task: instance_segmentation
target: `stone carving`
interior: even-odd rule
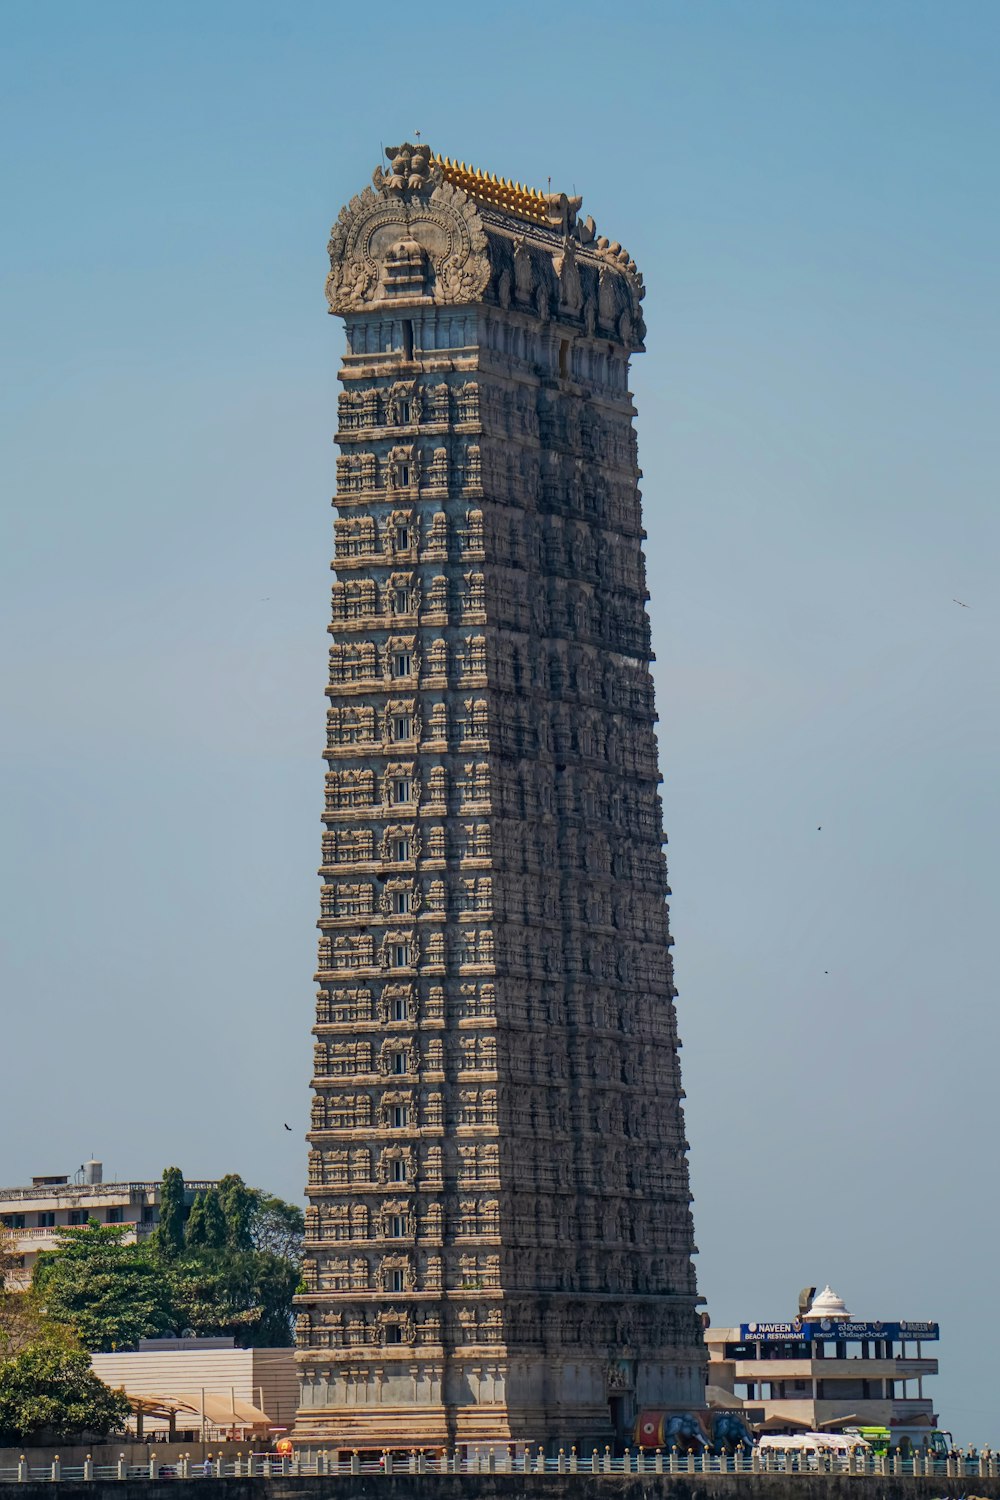
[[[629,255],[580,216],[580,199],[539,193],[437,157],[418,141],[389,148],[387,163],[337,220],[331,236],[330,310],[351,313],[342,398],[328,715],[306,1278],[298,1334],[305,1392],[296,1430],[315,1446],[422,1448],[549,1438],[587,1450],[610,1441],[607,1394],[641,1391],[650,1404],[681,1410],[702,1401],[703,1383],[670,956],[635,443],[627,357],[642,341],[642,280]],[[571,1393],[546,1407],[540,1388]],[[490,351],[469,348],[487,327]],[[482,320],[464,309],[489,298]]]
[[[535,276],[531,257],[524,238],[519,236],[514,243],[514,261],[516,301],[521,304],[531,303],[534,294]]]
[[[563,249],[554,259],[553,263],[560,289],[560,310],[575,315],[579,313],[583,302],[582,288],[576,258],[571,243],[567,240]]]
[[[399,146],[386,148],[385,154],[390,160],[390,171],[387,175],[380,166],[372,180],[389,195],[402,195],[406,190],[419,192],[427,187],[430,174],[430,151],[424,146],[406,142]]]
[[[376,169],[373,188],[364,189],[341,213],[332,231],[328,249],[332,266],[325,286],[330,312],[345,312],[390,297],[396,301],[430,296],[436,301],[463,303],[481,299],[491,276],[485,232],[474,202],[430,166],[430,152],[406,142],[389,153],[391,165],[389,173]]]

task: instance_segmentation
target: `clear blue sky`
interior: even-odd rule
[[[328,227],[392,142],[418,128],[435,149],[533,184],[580,191],[600,230],[623,241],[646,273],[649,352],[636,362],[661,738],[701,1286],[716,1321],[786,1316],[802,1283],[830,1280],[858,1316],[941,1319],[940,1412],[957,1437],[1000,1440],[989,1311],[1000,1215],[994,1158],[1000,1113],[996,919],[998,695],[998,7],[992,0],[866,0],[456,5],[46,3],[5,3],[1,68],[3,337],[2,740],[4,942],[0,1183],[74,1167],[93,1151],[119,1176],[238,1171],[292,1197],[304,1184],[321,789],[337,327],[321,294]]]

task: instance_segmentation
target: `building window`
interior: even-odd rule
[[[411,420],[411,403],[407,400],[401,400],[398,405],[399,421],[401,425],[409,424]]]
[[[107,1222],[110,1224],[119,1224],[123,1222],[123,1209],[120,1207],[112,1207],[107,1210]]]
[[[38,1227],[53,1227],[56,1223],[56,1216],[54,1212],[50,1211],[38,1212]]]
[[[392,949],[392,957],[393,961],[392,966],[397,968],[409,966],[410,961],[409,945],[404,944],[395,944]],[[395,1071],[402,1071],[400,1068]]]
[[[392,1124],[394,1128],[402,1128],[409,1125],[409,1106],[405,1104],[400,1105],[396,1105],[392,1107]]]
[[[409,550],[410,544],[410,530],[408,525],[401,525],[396,527],[396,547],[398,551],[405,551]]]
[[[389,1219],[389,1236],[395,1238],[402,1238],[407,1236],[407,1224],[405,1215],[392,1215]]]
[[[410,652],[399,652],[394,654],[393,661],[392,675],[395,677],[407,677],[411,675],[412,669],[412,657]]]
[[[88,1216],[85,1210],[76,1209],[69,1212],[68,1221],[70,1225],[86,1225],[88,1221]]]
[[[393,1020],[398,1022],[407,1020],[407,1001],[402,997],[396,997],[393,1002]],[[408,893],[398,893],[397,900],[402,896]]]
[[[397,1051],[393,1053],[392,1060],[393,1064],[392,1071],[395,1074],[403,1074],[407,1072],[407,1057],[405,1052],[401,1051]]]
[[[409,803],[412,799],[412,782],[408,779],[398,779],[394,782],[393,793],[393,799],[395,803]]]
[[[414,332],[412,320],[407,319],[402,321],[402,354],[405,361],[413,361],[414,345]]]
[[[385,1332],[385,1342],[388,1344],[401,1344],[403,1341],[403,1331],[401,1326],[394,1324],[386,1325]]]
[[[395,859],[402,862],[408,861],[411,857],[411,846],[408,838],[404,837],[396,840],[394,845]]]
[[[410,465],[407,463],[401,463],[399,467],[399,485],[403,487],[410,485]]]
[[[398,741],[411,739],[413,731],[413,721],[410,715],[397,715],[392,718],[392,738]]]
[[[409,914],[412,909],[412,894],[409,890],[395,891],[394,898],[394,909],[396,914]],[[405,1005],[403,1001],[396,1001],[397,1006],[404,1006],[403,1013],[395,1017],[395,1019],[405,1019]]]
[[[394,1158],[391,1164],[391,1180],[395,1182],[404,1182],[408,1180],[407,1173],[407,1163],[405,1159],[401,1158]]]
[[[405,1288],[404,1283],[405,1279],[403,1269],[396,1268],[391,1271],[390,1276],[390,1290],[394,1292],[403,1292]]]
[[[394,612],[397,614],[406,614],[410,612],[411,606],[411,597],[409,588],[398,588],[394,590]]]

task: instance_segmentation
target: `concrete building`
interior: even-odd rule
[[[291,1427],[297,1403],[298,1387],[294,1349],[238,1349],[231,1338],[165,1338],[140,1341],[139,1351],[93,1354],[90,1361],[97,1375],[112,1388],[124,1388],[131,1397],[145,1397],[152,1406],[157,1399],[185,1403],[172,1418],[143,1412],[141,1422],[144,1435],[165,1436],[171,1431],[214,1441],[231,1432],[254,1426],[250,1408],[265,1414],[270,1428],[280,1430]]]
[[[84,1163],[74,1175],[33,1176],[31,1186],[0,1188],[0,1221],[15,1233],[20,1264],[10,1277],[11,1290],[27,1286],[39,1254],[59,1244],[55,1231],[60,1226],[84,1226],[92,1218],[103,1224],[127,1226],[126,1241],[131,1243],[151,1233],[159,1221],[160,1181],[103,1182],[103,1163],[93,1160]],[[195,1194],[216,1188],[217,1181],[194,1181],[184,1184],[189,1203]]]
[[[701,1408],[705,1382],[674,1010],[641,511],[628,361],[643,348],[642,277],[624,249],[599,234],[575,197],[534,192],[405,142],[341,214],[330,238],[329,309],[347,324],[341,379],[317,1011],[305,1280],[297,1327],[302,1380],[299,1440],[358,1448],[524,1441],[603,1445],[630,1432],[637,1407]]]
[[[733,1328],[708,1328],[705,1335],[709,1356],[709,1381],[716,1404],[749,1405],[761,1411],[764,1428],[772,1431],[821,1430],[840,1431],[847,1427],[874,1426],[890,1428],[894,1442],[910,1441],[919,1446],[938,1425],[933,1400],[925,1393],[924,1380],[938,1373],[938,1359],[925,1356],[924,1345],[938,1342],[939,1325],[928,1322],[869,1322],[852,1319],[841,1299],[828,1286],[816,1297],[814,1287],[805,1290],[797,1316],[787,1321],[745,1323]]]

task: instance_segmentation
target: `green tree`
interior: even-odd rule
[[[165,1258],[182,1252],[184,1245],[184,1230],[187,1213],[185,1199],[185,1184],[183,1175],[179,1168],[169,1167],[163,1173],[160,1195],[159,1224],[156,1237],[159,1250]]]
[[[291,1261],[296,1267],[301,1266],[304,1235],[304,1215],[301,1207],[259,1190],[254,1189],[255,1203],[251,1225],[251,1238],[254,1249]]]
[[[247,1188],[240,1174],[228,1174],[220,1180],[218,1190],[219,1199],[226,1226],[226,1243],[233,1251],[245,1251],[253,1248],[251,1231],[257,1196],[256,1192]]]
[[[0,1221],[0,1292],[3,1291],[13,1273],[21,1267],[22,1259],[18,1238],[9,1226]]]
[[[176,1326],[189,1327],[202,1336],[232,1336],[243,1347],[286,1346],[292,1342],[292,1299],[298,1286],[299,1270],[291,1262],[261,1251],[190,1254],[169,1269]]]
[[[185,1247],[188,1254],[193,1250],[223,1250],[227,1243],[227,1224],[217,1191],[211,1191],[196,1195],[185,1227]]]
[[[125,1428],[130,1408],[123,1390],[113,1391],[93,1373],[87,1353],[42,1344],[29,1347],[0,1364],[0,1445],[38,1441],[62,1441],[77,1436],[102,1437]]]
[[[39,1294],[33,1288],[22,1292],[0,1292],[0,1363],[13,1358],[29,1347],[42,1345],[77,1351],[81,1345],[75,1333],[68,1325],[56,1322],[47,1317]]]
[[[140,1338],[156,1335],[174,1326],[169,1283],[145,1246],[123,1243],[128,1226],[102,1226],[92,1219],[86,1228],[56,1228],[58,1248],[40,1256],[33,1275],[33,1286],[48,1317],[74,1328],[85,1348],[95,1352],[134,1347]]]

